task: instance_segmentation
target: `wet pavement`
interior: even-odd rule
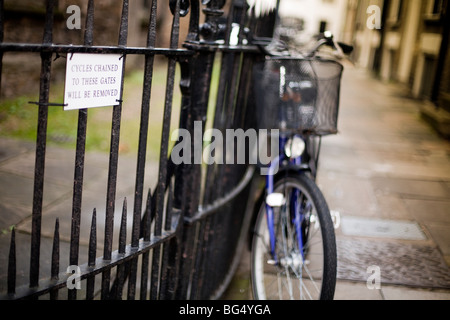
[[[408,98],[407,90],[398,85],[382,83],[361,70],[348,65],[344,75],[339,126],[340,134],[324,139],[319,172],[318,182],[332,210],[340,212],[341,224],[337,232],[338,256],[338,281],[335,299],[342,300],[450,299],[450,142],[439,137],[420,116],[419,109],[422,102]],[[31,228],[31,216],[34,168],[34,143],[0,138],[0,292],[6,287],[6,269],[11,225],[17,227],[18,285],[28,277],[29,235]],[[48,146],[42,229],[42,274],[50,274],[45,260],[49,259],[55,221],[57,217],[70,216],[73,180],[74,151]],[[97,220],[100,224],[104,219],[101,215],[106,205],[107,167],[109,154],[90,152],[86,154],[86,166],[82,214],[97,208]],[[120,156],[119,161],[118,184],[116,210],[120,211],[122,201],[126,197],[133,200],[136,159],[132,156]],[[249,276],[249,252],[244,248],[240,264],[229,289],[222,298],[236,300],[251,298]],[[63,236],[70,234],[70,221],[60,220],[62,262],[67,260],[68,239]],[[381,289],[370,289],[367,283],[370,274],[367,269],[374,266],[379,268],[381,279]],[[81,231],[88,233],[90,219],[81,219]],[[81,241],[80,260],[86,255],[86,242]],[[150,177],[145,188],[150,188],[157,177]],[[104,243],[99,232],[98,243]],[[87,239],[87,234],[82,234],[81,239]]]

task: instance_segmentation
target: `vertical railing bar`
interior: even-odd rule
[[[114,106],[113,111],[111,135],[110,157],[109,166],[108,179],[107,204],[105,230],[105,237],[104,260],[110,260],[111,258],[114,209],[117,178],[118,151],[120,134],[120,126],[122,103],[121,101],[117,106]],[[126,46],[126,31],[128,24],[128,0],[123,0],[123,9],[121,21],[121,26],[119,36],[119,45]],[[123,94],[123,76],[122,79],[122,86],[121,97]],[[125,60],[122,67],[125,69]],[[125,55],[122,59],[126,59]]]
[[[95,267],[96,256],[97,242],[97,236],[96,209],[94,208],[92,216],[90,234],[89,240],[88,259],[88,267]],[[88,277],[86,281],[86,300],[94,300],[95,279],[95,275]]]
[[[175,298],[180,299],[188,299],[197,297],[198,271],[198,264],[202,254],[203,239],[198,234],[203,232],[204,224],[204,220],[192,226],[187,227],[180,240],[183,243],[189,243],[193,245],[181,247],[182,255],[180,259],[180,277]],[[192,84],[190,89],[192,96],[192,107],[187,122],[187,128],[192,130],[193,121],[204,121],[206,114],[210,82],[214,59],[214,52],[209,55],[206,53],[206,57],[198,56],[194,59],[192,59],[191,64],[194,68],[193,72],[200,74],[202,79]],[[201,168],[196,165],[186,166],[184,172],[188,173],[183,178],[183,187],[186,191],[182,200],[182,210],[187,216],[197,211],[200,198],[200,194],[192,196],[196,192],[189,192],[189,189],[202,183],[201,174]],[[208,6],[214,14],[208,15],[206,21],[217,27],[218,22],[217,17],[221,11],[220,8],[223,4],[211,2],[206,5]],[[214,167],[210,166],[207,171],[210,173],[214,171]],[[190,41],[195,39],[196,35],[192,33]],[[195,33],[196,25],[191,24],[194,31],[191,31]],[[226,84],[221,78],[219,82]],[[218,95],[222,94],[219,89]],[[205,105],[198,105],[201,103]]]
[[[114,290],[111,291],[114,293],[111,295],[117,299],[122,299],[122,293],[124,284],[126,277],[125,269],[127,271],[128,262],[117,265],[117,273],[116,280],[113,286]],[[119,254],[125,254],[126,244],[127,222],[127,199],[125,198],[123,202],[121,221],[120,229],[119,234]]]
[[[16,244],[15,227],[13,227],[11,233],[10,248],[9,252],[8,267],[8,278],[7,282],[8,290],[8,294],[11,295],[15,294],[16,282],[16,268],[17,270],[16,261]]]
[[[130,300],[135,300],[136,290],[137,273],[138,257],[137,257],[128,262],[130,266],[130,271],[128,279],[128,286],[127,299]]]
[[[191,64],[192,58],[179,59],[180,69],[180,90],[182,95],[181,100],[179,122],[178,129],[186,129],[188,126],[188,121],[190,113],[192,97],[191,88]],[[174,201],[174,206],[178,208],[183,208],[183,202],[186,202],[186,192],[184,192],[184,182],[188,175],[189,170],[187,164],[182,163],[176,166],[175,165],[173,176],[175,177],[174,188],[175,192]],[[196,14],[198,20],[198,12],[194,13],[195,7],[191,11],[191,15],[190,20],[194,19],[194,15]],[[196,4],[197,8],[195,9],[198,11],[198,2],[191,2]],[[192,33],[192,30],[188,31]],[[184,206],[185,210],[186,206]]]
[[[130,266],[130,271],[128,279],[128,291],[127,300],[134,300],[135,298],[136,281],[137,275],[137,266],[138,258],[134,258],[129,262]],[[141,218],[140,215],[140,210],[137,215],[136,212],[133,216],[133,222],[132,239],[131,250],[136,250],[139,245],[140,223]]]
[[[251,73],[252,57],[249,57],[241,62],[243,68],[240,72],[241,76],[235,74],[235,77],[239,77],[239,82],[236,97],[236,108],[239,108],[240,112],[235,112],[233,128],[240,128],[247,129],[242,127],[242,120],[245,116],[246,112],[246,104],[245,99],[249,94],[248,89],[249,91],[250,82],[248,78]],[[228,231],[233,221],[231,215],[216,214],[213,218],[214,231],[215,233],[213,241],[209,246],[212,255],[217,257],[217,254],[227,254],[229,247],[224,247],[222,239],[226,236],[223,233]],[[212,283],[216,283],[222,279],[224,273],[230,266],[224,264],[220,264],[216,266],[218,267],[210,268],[211,272],[208,277],[212,279]],[[225,185],[225,189],[236,184],[235,178],[232,179],[229,179]],[[233,171],[237,174],[232,177],[237,177],[241,171],[237,168]],[[243,13],[241,19],[241,25],[244,25],[245,13]],[[230,206],[228,210],[233,210]]]
[[[169,255],[173,253],[174,248],[173,247],[173,243],[170,241],[163,244],[161,267],[161,275],[160,280],[161,282],[159,294],[159,300],[165,300],[168,294],[167,290],[169,286],[169,282],[170,280],[168,276],[171,270],[174,266],[169,265]],[[166,213],[164,225],[165,230],[171,230],[171,225],[173,205],[173,184],[169,183],[168,191],[168,195],[166,203]]]
[[[145,55],[145,70],[142,97],[141,116],[137,164],[136,175],[135,194],[132,233],[132,247],[139,247],[140,229],[143,194],[145,171],[145,167],[147,148],[147,143],[149,120],[149,115],[153,75],[154,55]],[[152,3],[149,19],[149,23],[147,39],[147,47],[152,48],[155,46],[156,36],[156,25],[157,1],[155,0]],[[135,299],[135,293],[137,270],[137,259],[131,260],[131,272],[128,284],[128,299]],[[148,253],[142,263],[148,265]],[[141,296],[146,295],[146,287],[144,290]],[[146,218],[150,219],[150,215]]]
[[[70,250],[69,265],[78,265],[79,253],[79,245],[80,231],[81,215],[82,199],[84,175],[85,155],[88,109],[80,109],[79,112],[78,119],[77,140],[76,149],[73,194],[72,216]],[[89,0],[87,11],[84,45],[89,46],[93,45],[94,13],[94,4],[93,0]],[[69,291],[68,300],[76,300],[77,290],[73,289]]]
[[[183,230],[182,236],[180,240],[181,243],[190,244],[182,247],[182,256],[184,257],[180,262],[180,269],[184,272],[178,280],[178,290],[175,299],[180,300],[190,299],[190,288],[192,281],[193,271],[194,257],[194,253],[197,250],[196,245],[197,242],[196,237],[196,232],[199,228],[199,222],[191,226],[185,226]],[[185,208],[190,206],[183,200],[182,212],[186,212]],[[185,185],[189,185],[185,179]]]
[[[166,87],[165,104],[163,118],[163,125],[161,139],[161,145],[159,167],[158,186],[156,192],[157,192],[156,199],[156,210],[155,235],[160,237],[162,226],[162,218],[164,203],[164,197],[166,186],[168,144],[172,106],[176,61],[174,57],[169,57]],[[174,15],[171,35],[170,44],[170,49],[176,49],[178,46],[179,20],[179,16],[180,0],[177,0],[176,10]]]
[[[175,238],[170,240],[169,266],[168,264],[169,269],[167,278],[167,282],[164,299],[168,299],[171,300],[175,299],[175,296],[178,289],[176,285],[178,280],[179,275],[180,257],[181,252],[180,247],[180,239]]]
[[[180,242],[185,244],[187,243],[192,245],[185,245],[180,249],[182,258],[180,260],[179,264],[180,274],[177,280],[177,291],[174,296],[174,299],[179,300],[184,300],[189,299],[189,290],[192,276],[193,254],[195,251],[195,234],[198,227],[197,223],[191,226],[182,226]],[[183,169],[184,178],[180,180],[183,185],[181,190],[190,190],[190,178],[192,174],[191,166],[185,166]],[[184,192],[182,197],[181,206],[182,217],[190,211],[190,192]]]
[[[134,203],[133,230],[138,229],[140,221],[137,221],[137,216],[140,215],[142,209],[143,189],[144,184],[145,168],[149,119],[149,113],[153,75],[154,55],[145,55],[145,69],[143,87],[141,111],[141,116],[139,137],[138,154],[136,174],[135,195]],[[149,20],[147,47],[151,48],[155,46],[157,0],[153,0]],[[132,239],[134,247],[138,245],[139,236]]]
[[[120,254],[124,254],[125,252],[126,244],[127,224],[127,199],[125,198],[123,202],[122,212],[120,228],[119,235],[119,245],[118,250]]]
[[[39,283],[39,271],[40,267],[39,263],[40,255],[41,233],[42,212],[44,183],[45,162],[48,114],[48,110],[51,70],[51,61],[52,53],[47,53],[41,52],[41,64],[40,87],[39,100],[38,123],[36,143],[36,150],[35,169],[33,197],[32,218],[31,252],[30,255],[30,287],[37,287]],[[55,4],[55,0],[47,0],[46,5],[46,11],[45,26],[43,40],[43,44],[51,44],[53,36],[53,16]]]
[[[175,180],[176,200],[177,204],[181,209],[182,216],[191,216],[196,210],[191,208],[193,191],[191,186],[193,173],[193,165],[180,164],[175,173]],[[187,130],[191,129],[192,105],[192,75],[191,70],[192,66],[191,59],[180,62],[181,70],[181,83],[180,87],[183,94],[181,107],[179,127]],[[192,245],[184,245],[180,250],[181,256],[178,267],[181,275],[176,279],[177,291],[174,296],[174,300],[187,299],[187,293],[190,281],[192,256]],[[183,224],[179,230],[179,243],[193,243],[194,231],[197,225],[184,227]],[[193,18],[191,12],[191,19]]]
[[[190,12],[189,31],[186,40],[189,41],[198,41],[199,39],[199,13],[200,15],[199,8],[199,1],[195,0],[197,1],[191,1],[190,4]]]
[[[207,260],[208,249],[207,246],[210,240],[211,220],[209,216],[206,220],[202,220],[199,224],[199,234],[197,238],[197,253],[195,257],[194,268],[192,278],[192,289],[191,298],[196,299],[201,298],[202,291],[202,287],[205,283],[204,278],[205,269],[204,266]],[[228,82],[229,74],[231,70],[227,67],[231,62],[233,54],[227,53],[222,53],[221,74],[219,80],[218,90],[216,100],[216,106],[214,122],[214,127],[224,132],[226,119],[224,114],[226,105],[225,100],[226,94],[230,89]],[[214,199],[216,195],[221,195],[216,191],[219,186],[213,188],[212,185],[216,179],[217,173],[223,171],[223,165],[216,165],[208,166],[205,179],[205,193],[201,203],[207,204]],[[233,4],[232,4],[227,22],[227,30],[231,29]],[[225,45],[229,44],[230,34],[226,30],[225,35]]]
[[[147,300],[148,284],[149,262],[150,252],[146,251],[142,256],[141,277],[140,300]],[[150,241],[151,229],[151,210],[152,206],[151,202],[152,196],[151,189],[149,189],[147,197],[146,208],[146,213],[143,218],[143,230],[142,234],[144,242]]]
[[[121,264],[117,265],[116,270],[117,270],[116,274],[116,278],[111,288],[109,295],[109,299],[116,299],[121,300],[122,296],[123,288],[129,268],[129,261]],[[126,244],[127,222],[127,199],[125,198],[123,202],[119,235],[119,246],[118,251],[119,255],[125,255],[126,249]]]
[[[54,9],[57,3],[56,2],[58,1],[54,0],[47,0],[46,3],[46,12],[45,23],[43,39],[43,44],[51,44],[53,40],[53,29]]]
[[[2,43],[4,39],[4,0],[0,0],[0,43]],[[2,73],[3,57],[3,53],[1,50],[0,55],[0,94],[1,96],[2,80]]]
[[[164,228],[166,231],[170,231],[172,226],[172,221],[173,201],[174,197],[173,193],[174,193],[173,187],[173,183],[171,182],[169,182],[168,191],[168,195],[166,205],[166,214],[165,219]]]
[[[224,219],[223,214],[218,213],[212,217],[209,217],[206,222],[204,233],[205,239],[205,245],[203,262],[199,270],[200,274],[199,277],[200,281],[206,277],[204,272],[209,271],[208,278],[213,278],[217,268],[214,267],[210,268],[205,267],[208,260],[210,260],[209,256],[213,254],[216,249],[215,240],[218,240],[223,226],[227,219]],[[228,129],[233,128],[233,118],[235,114],[236,103],[235,98],[237,90],[237,86],[239,79],[239,70],[241,63],[240,56],[233,53],[229,55],[232,57],[233,61],[230,60],[231,78],[226,99],[228,108],[224,109],[225,117],[224,128]],[[224,190],[226,191],[233,181],[234,177],[230,177],[226,169],[227,164],[223,166],[219,166],[217,174],[218,178],[217,179],[223,182],[214,189],[214,199],[220,196]],[[208,288],[203,288],[203,292],[208,292]],[[234,174],[236,174],[236,170],[233,170]],[[211,225],[216,228],[212,229]]]
[[[217,93],[216,102],[216,107],[214,119],[214,127],[224,132],[225,128],[224,124],[225,120],[224,112],[225,98],[226,93],[229,88],[227,84],[229,75],[229,68],[226,68],[233,56],[233,53],[222,52],[221,69]],[[205,184],[205,190],[206,192],[203,199],[203,204],[207,204],[214,200],[214,196],[213,194],[216,189],[211,187],[216,179],[216,174],[219,169],[220,165],[215,164],[208,167],[207,170],[207,174]]]
[[[204,237],[207,233],[205,228],[210,225],[208,223],[210,217],[206,217],[208,218],[202,220],[198,223],[199,227],[199,232],[196,238],[196,254],[194,258],[194,266],[192,274],[192,286],[190,299],[199,299],[199,294],[201,285],[202,277],[200,276],[202,273],[201,267],[205,256],[205,247],[204,243],[208,239]]]
[[[152,205],[152,192],[149,188],[148,192],[145,212],[143,220],[143,229],[142,235],[143,239],[147,242],[150,241],[151,233],[151,226],[152,218],[151,220],[153,206]]]
[[[147,38],[147,47],[152,48],[155,46],[156,39],[156,35],[157,15],[157,0],[152,0],[152,5],[150,14],[148,31]]]
[[[129,269],[129,262],[128,262],[117,265],[117,270],[116,279],[113,285],[111,290],[110,297],[112,299],[118,300],[122,300],[123,290],[124,285],[126,278],[127,273],[128,275]]]
[[[123,0],[122,13],[121,18],[121,22],[119,32],[119,36],[118,45],[121,46],[126,46],[127,44],[128,34],[128,30],[129,10],[129,0]]]
[[[251,73],[251,64],[253,57],[247,58],[251,61],[246,61],[247,59],[243,53],[235,57],[235,61],[233,75],[234,84],[232,85],[231,90],[236,92],[230,92],[229,100],[233,99],[232,105],[235,106],[231,116],[226,117],[230,122],[231,128],[241,128],[246,129],[245,125],[242,121],[246,113],[246,102],[244,101],[248,94],[250,83],[248,78]],[[224,246],[222,240],[224,232],[229,232],[232,223],[235,223],[236,216],[219,214],[214,216],[215,234],[213,241],[210,245],[211,254],[215,256],[218,254],[223,255],[225,259],[229,259],[230,255],[234,255],[234,247],[228,246]],[[247,22],[248,15],[246,14],[247,8],[247,4],[244,2],[235,7],[234,13],[240,21],[239,43],[242,43],[243,35],[242,31]],[[211,278],[213,283],[217,283],[221,281],[224,273],[226,273],[230,265],[220,264],[209,270],[213,271],[207,276]],[[227,190],[236,183],[236,177],[241,174],[240,166],[234,169],[235,174],[225,181],[223,188]],[[233,210],[234,204],[230,204],[229,210]],[[208,298],[211,291],[205,293]]]
[[[118,104],[113,107],[113,111],[111,133],[111,140],[109,166],[108,175],[106,208],[105,221],[105,228],[104,251],[103,256],[105,260],[111,260],[114,220],[114,212],[117,181],[118,157],[119,148],[120,130],[123,91],[124,77],[122,77],[121,84],[120,100]],[[124,0],[123,4],[118,43],[121,46],[126,46],[127,42],[129,5],[128,0]],[[109,269],[102,274],[102,299],[108,299],[109,291],[111,270]],[[123,72],[124,74],[126,63],[126,54],[121,58],[124,59],[123,64]]]
[[[60,247],[59,226],[59,218],[57,218],[55,223],[54,234],[52,251],[51,264],[51,278],[52,280],[56,280],[58,279],[59,271],[60,263],[59,265],[60,253]],[[54,289],[50,291],[50,299],[53,300],[57,300],[58,298],[58,293],[59,289]]]
[[[168,69],[167,76],[165,102],[163,118],[163,125],[161,139],[158,183],[156,193],[155,231],[154,232],[155,236],[160,236],[162,233],[162,229],[164,202],[164,196],[166,187],[168,144],[172,106],[176,61],[174,57],[169,57]],[[152,268],[152,282],[150,296],[152,300],[158,298],[158,286],[159,270],[161,255],[161,246],[157,246],[153,251]],[[170,41],[170,48],[175,49],[178,47],[180,11],[180,0],[177,0],[172,25]]]
[[[219,122],[218,124],[215,120],[215,124],[223,133],[228,127],[227,123],[228,123],[226,114],[229,108],[224,108],[229,104],[224,102],[229,100],[233,90],[234,70],[228,68],[236,54],[232,53],[223,53],[222,72],[225,72],[225,76],[220,76],[216,108],[216,118]],[[213,217],[208,217],[207,219],[200,222],[200,232],[198,241],[199,245],[197,250],[200,250],[201,254],[197,252],[193,277],[193,298],[200,298],[202,289],[201,289],[205,276],[205,263],[207,262],[210,249],[208,249],[208,244],[210,240],[211,224],[216,225],[211,222],[216,220],[217,214]],[[220,196],[222,191],[221,183],[212,189],[210,184],[214,181],[222,181],[222,177],[224,173],[224,165],[218,165],[216,169],[208,168],[207,173],[207,177],[214,177],[214,179],[208,178],[205,181],[207,185],[205,189],[209,191],[204,199],[207,201],[205,204]],[[230,76],[231,71],[231,84],[228,84],[227,78]],[[226,85],[227,90],[224,90]],[[220,178],[216,179],[218,175]],[[223,89],[220,88],[224,85]]]
[[[94,22],[94,15],[95,9],[94,0],[89,0],[88,4],[86,21],[86,25],[84,37],[84,44],[90,46],[94,45],[93,44],[93,40]]]
[[[206,263],[210,260],[209,256],[215,257],[221,248],[223,236],[222,236],[223,230],[227,230],[230,223],[230,216],[225,216],[219,212],[219,213],[209,218],[207,223],[213,225],[213,228],[207,228],[212,233],[207,247],[204,262],[201,271],[200,278],[205,278],[204,274],[206,270],[210,271],[207,278],[211,279],[211,283],[215,283],[217,277],[221,275],[225,266],[222,264],[206,269]],[[227,119],[225,128],[238,128],[235,122],[237,104],[236,100],[238,96],[240,85],[240,76],[239,71],[242,64],[242,54],[238,55],[233,53],[229,55],[234,59],[231,83],[228,89],[228,96],[226,105],[233,106],[229,110],[229,114],[224,118]],[[234,21],[236,16],[240,15],[239,20],[241,26],[245,24],[246,15],[244,7],[241,8],[233,2],[230,11],[227,27],[227,30],[230,30],[232,21]],[[217,174],[221,177],[218,179],[223,182],[217,190],[217,194],[213,198],[219,197],[222,193],[223,189],[228,190],[228,186],[235,184],[234,178],[226,180],[227,182],[222,179],[223,175],[228,175],[225,170],[225,166],[221,166],[218,170]],[[230,32],[226,32],[226,44],[229,44],[230,38],[229,39]],[[239,35],[239,41],[241,41],[243,27],[241,27]],[[205,295],[209,292],[206,286],[202,289]],[[235,174],[238,174],[237,170],[234,170]]]
[[[156,300],[158,295],[159,283],[159,279],[160,272],[159,274],[159,269],[161,254],[161,246],[158,246],[153,249],[152,254],[152,260],[151,277],[150,296],[150,300]]]
[[[139,138],[138,154],[136,174],[136,179],[134,207],[134,212],[140,212],[142,205],[143,190],[145,171],[145,162],[147,146],[148,125],[151,94],[151,90],[153,75],[154,55],[146,55],[145,58],[144,76],[141,111],[141,118]],[[151,48],[155,46],[156,36],[156,24],[157,2],[156,0],[152,1],[152,5],[149,17],[149,24],[147,40],[147,47]],[[147,206],[142,220],[149,221],[147,218],[151,219],[151,208],[148,207],[148,203],[149,199],[147,199]],[[144,226],[141,226],[142,236],[148,232],[148,236],[150,236],[150,229],[146,229],[148,224],[144,222]]]

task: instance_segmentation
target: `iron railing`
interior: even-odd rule
[[[218,298],[227,286],[237,264],[239,249],[247,233],[251,217],[251,204],[250,197],[254,167],[247,165],[215,164],[202,169],[200,164],[173,165],[169,151],[170,122],[177,63],[181,70],[180,88],[182,95],[179,127],[187,130],[193,134],[195,121],[201,121],[205,126],[212,83],[212,72],[215,60],[220,59],[220,73],[214,115],[214,128],[224,131],[229,128],[250,128],[253,124],[252,91],[251,87],[252,65],[261,56],[258,48],[245,41],[247,28],[255,34],[270,36],[273,29],[273,14],[257,19],[244,0],[234,0],[227,4],[225,0],[191,0],[169,0],[173,17],[169,48],[155,48],[157,10],[168,2],[153,0],[149,9],[147,47],[127,47],[129,12],[129,0],[123,0],[118,46],[93,46],[95,1],[89,0],[87,4],[84,45],[54,44],[52,36],[54,11],[56,0],[47,0],[43,40],[41,44],[3,42],[5,21],[4,0],[0,0],[0,62],[4,53],[25,52],[40,55],[41,61],[38,114],[32,220],[29,284],[16,286],[16,270],[21,267],[16,264],[16,231],[12,228],[8,265],[7,292],[1,295],[2,299],[38,298],[65,299],[65,291],[68,299],[204,299]],[[40,271],[44,176],[46,161],[48,110],[61,104],[50,101],[52,63],[54,59],[72,53],[122,54],[124,62],[129,55],[143,56],[145,61],[133,212],[129,212],[126,198],[124,201],[117,250],[113,251],[114,217],[116,197],[120,130],[123,100],[113,107],[103,246],[97,244],[97,213],[93,208],[89,244],[88,261],[79,261],[81,207],[85,166],[85,153],[88,109],[79,110],[73,186],[73,199],[71,213],[70,251],[68,265],[78,267],[76,274],[66,273],[66,268],[60,268],[60,246],[59,219],[55,223],[53,245],[51,258],[51,275],[42,275]],[[167,78],[157,184],[154,190],[143,190],[146,177],[146,161],[150,103],[153,73],[156,57],[165,57],[168,62]],[[188,35],[182,48],[178,47],[181,18],[188,10],[190,15]],[[84,283],[84,291],[66,288],[74,275]],[[236,23],[240,26],[237,44],[230,45],[231,26]],[[127,219],[128,214],[133,216],[131,242],[126,241]],[[98,246],[103,248],[102,256],[96,257]],[[198,25],[203,14],[204,24]]]

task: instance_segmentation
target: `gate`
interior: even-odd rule
[[[227,286],[237,265],[239,248],[243,245],[250,223],[252,206],[251,196],[255,167],[244,164],[216,164],[205,166],[195,161],[195,147],[191,145],[191,163],[173,163],[169,148],[170,126],[177,64],[182,72],[179,84],[182,96],[179,127],[194,136],[197,124],[202,123],[202,135],[209,120],[220,131],[241,128],[245,130],[253,126],[253,117],[251,80],[253,63],[262,57],[258,48],[249,42],[249,34],[271,37],[275,18],[273,13],[257,19],[244,0],[202,0],[148,1],[147,47],[127,47],[129,16],[129,0],[123,0],[117,46],[94,46],[95,0],[89,0],[86,4],[84,45],[53,44],[53,32],[56,0],[46,0],[45,26],[42,44],[3,42],[5,17],[4,0],[0,0],[0,61],[5,53],[24,52],[41,56],[39,100],[35,102],[38,114],[32,220],[29,284],[16,286],[17,269],[23,267],[16,264],[16,231],[12,229],[8,263],[7,292],[2,293],[1,299],[43,298],[58,299],[212,299],[220,297]],[[63,106],[50,100],[52,65],[55,58],[67,58],[74,53],[121,54],[124,61],[131,56],[143,56],[145,60],[133,208],[129,208],[124,198],[118,238],[114,236],[114,218],[118,173],[120,130],[123,100],[119,99],[117,105],[112,107],[111,133],[104,230],[97,230],[97,211],[92,207],[88,261],[80,261],[80,217],[85,214],[81,209],[83,195],[88,109],[78,110],[78,130],[76,142],[72,208],[67,208],[67,214],[71,214],[70,254],[67,266],[60,267],[60,245],[59,220],[55,221],[53,244],[51,256],[42,258],[51,262],[51,275],[40,272],[44,176],[46,160],[48,109]],[[149,173],[146,164],[151,89],[155,59],[163,57],[168,64],[157,183],[153,190],[144,190],[144,182]],[[170,44],[168,48],[156,48],[157,13],[168,5],[172,13]],[[187,15],[189,29],[183,47],[179,48],[180,20]],[[126,236],[128,211],[132,217],[131,241],[127,243]],[[220,75],[218,83],[211,80],[215,63],[220,65]],[[104,244],[97,243],[97,232],[104,232]],[[208,104],[213,90],[218,93],[213,106]],[[113,250],[114,241],[118,241],[118,250]],[[0,62],[0,85],[3,66]],[[99,247],[104,252],[97,258]]]

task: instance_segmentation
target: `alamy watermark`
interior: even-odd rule
[[[71,5],[67,7],[66,13],[70,15],[66,21],[66,25],[69,30],[75,30],[73,29],[81,30],[81,8],[77,5]],[[371,5],[367,8],[366,12],[369,16],[366,23],[367,28],[372,29],[370,30],[377,29],[381,29],[381,15],[382,15],[380,6],[376,5]]]
[[[67,267],[66,273],[71,275],[67,278],[66,284],[68,289],[73,290],[73,289],[80,290],[81,288],[81,282],[80,284],[81,278],[81,270],[79,266],[75,265],[71,265]]]
[[[370,15],[367,20],[366,24],[367,28],[372,29],[370,30],[377,29],[381,29],[381,8],[377,5],[371,5],[367,8],[366,13]]]
[[[367,273],[370,274],[370,275],[367,280],[366,284],[368,289],[371,290],[380,290],[381,288],[381,268],[378,266],[374,265],[367,267]]]
[[[71,5],[67,7],[66,13],[71,15],[67,18],[66,25],[69,30],[71,30],[75,29],[80,30],[81,28],[81,10],[79,6],[77,5]]]
[[[173,131],[170,138],[172,142],[176,142],[171,154],[171,159],[175,165],[186,164],[205,164],[209,165],[218,164],[242,164],[261,165],[260,173],[263,175],[276,174],[279,168],[277,162],[272,163],[271,169],[265,166],[271,164],[272,159],[278,158],[279,150],[279,130],[275,129],[271,130],[261,129],[262,130],[249,129],[245,131],[242,129],[229,129],[225,130],[225,134],[221,131],[217,129],[208,129],[203,132],[203,125],[202,121],[195,121],[194,124],[193,136],[187,129],[177,129]]]
[[[68,289],[73,290],[73,289],[80,290],[81,288],[81,270],[79,266],[75,265],[71,265],[67,267],[66,273],[70,275],[66,281],[66,285]],[[379,266],[373,265],[367,268],[366,272],[370,275],[367,280],[366,285],[369,290],[381,290],[381,269]]]

